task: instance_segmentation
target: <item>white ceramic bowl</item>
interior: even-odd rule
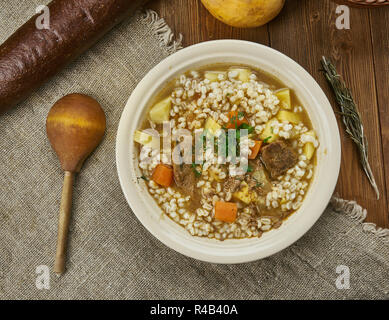
[[[341,148],[338,127],[330,104],[322,90],[312,77],[298,64],[278,51],[265,46],[250,42],[234,40],[221,40],[201,43],[184,49],[165,59],[149,72],[133,92],[126,105],[121,118],[117,134],[116,155],[118,174],[123,192],[132,210],[144,226],[159,240],[169,247],[192,258],[215,263],[242,263],[260,259],[278,252],[292,244],[307,232],[319,218],[328,204],[337,181],[340,167]],[[300,209],[284,222],[280,228],[266,233],[260,238],[221,241],[191,236],[186,230],[167,217],[163,217],[162,212],[148,192],[143,179],[137,184],[137,177],[142,176],[138,167],[138,157],[133,140],[133,134],[140,126],[144,117],[148,103],[169,81],[185,71],[204,65],[225,62],[235,64],[244,64],[258,68],[274,75],[295,92],[307,111],[320,141],[317,158],[317,167],[310,188]]]

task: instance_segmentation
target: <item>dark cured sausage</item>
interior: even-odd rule
[[[102,36],[148,0],[54,0],[48,5],[50,12],[50,29],[37,29],[36,20],[39,14],[33,17],[20,28],[0,46],[0,113],[22,101],[33,91],[92,45]]]

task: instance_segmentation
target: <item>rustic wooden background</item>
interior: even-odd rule
[[[254,29],[238,29],[227,26],[213,18],[202,5],[200,0],[154,0],[148,5],[163,16],[176,34],[183,34],[183,44],[187,46],[204,41],[218,39],[243,39],[268,45],[284,53],[302,65],[318,82],[327,94],[334,108],[336,108],[332,94],[320,70],[320,59],[322,55],[332,57],[338,69],[353,92],[363,118],[370,147],[370,160],[381,194],[381,199],[377,201],[374,193],[359,164],[356,148],[346,135],[340,122],[343,149],[341,171],[336,191],[340,197],[355,200],[368,210],[368,221],[376,223],[382,227],[389,227],[388,199],[389,195],[389,29],[389,8],[367,9],[351,8],[351,30],[338,30],[335,26],[336,16],[336,4],[329,0],[287,0],[286,6],[278,17],[266,26]]]

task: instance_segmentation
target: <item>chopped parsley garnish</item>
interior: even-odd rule
[[[146,180],[144,181],[149,181],[149,179],[145,176],[143,175],[137,178],[138,180],[141,179]]]
[[[192,163],[192,168],[196,176],[197,177],[201,177],[202,173],[201,172],[197,170],[196,165],[195,163]]]
[[[254,127],[253,127],[246,123],[242,123],[239,127],[239,129],[246,129],[248,130],[248,134],[250,134],[254,132]]]
[[[237,118],[238,117],[235,116],[231,117],[230,123],[235,126],[236,129],[237,127]]]
[[[268,137],[263,140],[264,143],[268,143],[268,141],[273,137],[271,136]]]
[[[248,165],[247,170],[247,172],[252,172],[253,170],[252,166],[250,165]]]

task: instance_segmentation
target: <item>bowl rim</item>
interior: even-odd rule
[[[323,91],[311,75],[295,61],[275,49],[256,43],[240,40],[214,40],[193,45],[183,49],[167,57],[154,67],[139,83],[130,96],[124,109],[118,127],[116,141],[116,162],[118,175],[121,187],[127,201],[133,212],[146,229],[155,237],[170,248],[187,256],[207,262],[228,264],[233,263],[243,263],[261,259],[276,253],[291,245],[305,234],[321,216],[328,204],[335,188],[340,169],[341,149],[339,130],[333,110],[326,96]],[[326,165],[332,168],[332,174],[325,176],[319,186],[324,187],[323,195],[314,202],[315,209],[313,214],[298,218],[302,225],[298,225],[293,228],[289,227],[282,237],[275,238],[271,244],[268,240],[259,239],[263,245],[257,246],[258,240],[252,241],[248,239],[227,240],[231,245],[222,246],[213,242],[206,243],[194,236],[186,237],[176,234],[170,235],[160,224],[177,225],[174,221],[168,222],[156,221],[152,216],[155,206],[142,198],[146,197],[136,182],[136,176],[130,173],[136,155],[130,152],[132,141],[131,137],[132,133],[128,129],[147,107],[150,100],[158,91],[173,75],[177,76],[181,70],[189,70],[191,63],[199,63],[207,66],[206,60],[226,52],[225,55],[245,55],[249,50],[260,52],[268,57],[276,57],[280,61],[293,68],[297,79],[307,81],[303,88],[306,95],[310,95],[315,101],[320,101],[320,112],[326,120],[324,128],[332,133],[325,137],[329,142],[331,148],[332,156],[327,158]],[[149,87],[155,88],[148,90],[154,92],[147,98],[143,97]],[[301,208],[290,217],[297,215]],[[222,248],[221,253],[217,252],[217,248]],[[252,59],[260,59],[248,54]],[[182,226],[178,227],[186,232]],[[149,194],[148,197],[155,201]],[[310,87],[308,91],[305,86]]]

